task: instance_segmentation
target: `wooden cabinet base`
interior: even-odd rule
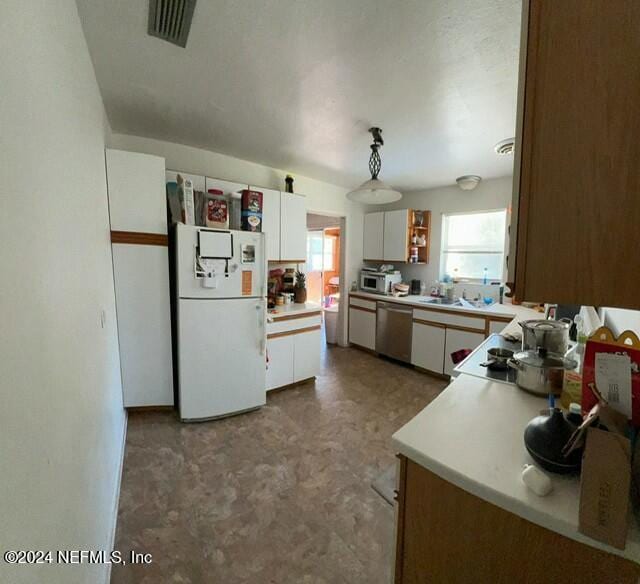
[[[556,582],[566,584],[636,584],[640,576],[640,566],[621,558],[580,543],[534,524],[487,502],[453,485],[401,455],[396,557],[395,584],[459,584],[480,583],[503,584],[544,584]]]

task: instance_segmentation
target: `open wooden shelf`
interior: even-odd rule
[[[409,264],[416,265],[421,265],[428,264],[430,251],[431,223],[431,212],[427,210],[419,210],[409,209],[409,216],[408,242],[407,255],[407,260]],[[412,248],[417,248],[418,254],[418,262],[410,262]],[[426,241],[424,244],[413,244],[412,241],[414,235],[418,237],[425,237]],[[417,213],[422,213],[423,220],[421,225],[416,225],[417,219]]]

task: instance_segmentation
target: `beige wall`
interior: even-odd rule
[[[162,156],[166,159],[167,168],[258,186],[280,190],[284,190],[284,181],[287,171],[276,169],[217,153],[174,143],[120,134],[112,134],[110,147]],[[348,289],[351,282],[357,280],[362,258],[363,232],[363,205],[345,199],[348,189],[293,173],[295,177],[295,192],[306,195],[307,211],[312,213],[346,217],[346,225],[343,235],[346,245],[345,254],[346,265],[343,285]],[[346,338],[347,320],[343,318],[339,328],[342,333],[342,343]]]
[[[74,0],[4,0],[0,6],[0,77],[2,84],[0,103],[0,238],[0,302],[3,310],[0,331],[0,548],[4,550],[110,549],[125,425],[119,364],[104,160],[104,136],[109,130]],[[10,566],[0,561],[0,582],[66,584],[105,583],[108,572],[106,565],[38,566]]]
[[[425,266],[397,265],[403,275],[403,280],[418,279],[425,281],[429,287],[439,278],[439,266],[440,262],[442,214],[509,208],[511,203],[512,183],[512,177],[501,178],[482,181],[474,191],[463,191],[456,185],[431,189],[424,191],[405,193],[400,201],[368,210],[387,210],[407,208],[431,210],[431,223],[432,221],[430,259],[429,264]]]

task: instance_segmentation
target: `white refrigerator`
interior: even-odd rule
[[[220,230],[177,224],[175,237],[177,300],[179,405],[180,416],[183,421],[203,421],[242,412],[260,407],[266,403],[266,266],[264,234],[241,231]]]

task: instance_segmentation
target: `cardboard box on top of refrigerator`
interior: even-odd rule
[[[242,190],[241,205],[241,224],[242,230],[246,231],[261,232],[262,228],[263,192],[248,189]]]

